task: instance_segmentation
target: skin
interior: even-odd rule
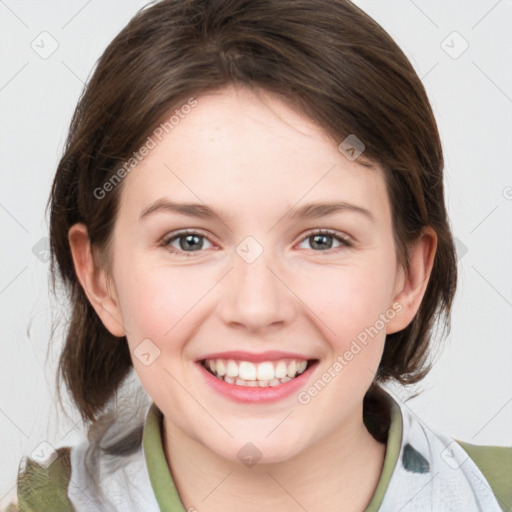
[[[381,473],[386,447],[372,438],[362,421],[362,401],[378,367],[387,334],[402,330],[412,321],[424,295],[436,248],[436,234],[427,227],[410,250],[411,271],[406,274],[397,263],[391,219],[391,210],[381,168],[362,166],[364,155],[350,162],[321,128],[271,94],[232,87],[197,98],[198,104],[124,180],[114,234],[109,271],[94,267],[86,226],[77,223],[69,230],[69,240],[79,281],[106,328],[116,336],[127,336],[134,365],[140,381],[164,415],[163,432],[166,457],[183,504],[201,511],[260,510],[265,506],[277,510],[321,510],[341,502],[345,511],[363,510],[372,498]],[[201,379],[196,360],[213,351],[244,350],[255,353],[271,350],[289,351],[320,360],[304,389],[308,388],[348,350],[353,339],[398,302],[402,310],[306,405],[299,404],[296,393],[271,404],[240,404],[218,394]],[[143,210],[162,197],[175,201],[208,204],[224,212],[222,220],[193,218],[163,210],[139,219]],[[301,220],[286,217],[292,208],[316,201],[343,201],[369,210],[374,220],[348,209],[322,218]],[[193,229],[204,236],[202,248],[174,254],[160,242],[181,229]],[[330,237],[331,254],[316,248],[310,234],[319,229],[331,229],[353,241],[351,248]],[[235,250],[248,235],[259,243],[264,252],[252,263],[247,263]],[[132,353],[145,338],[160,350],[160,355],[147,367]],[[259,463],[249,468],[240,463],[236,453],[249,441],[261,451]],[[180,252],[179,238],[171,246]]]

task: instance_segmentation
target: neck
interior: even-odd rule
[[[343,512],[354,512],[364,510],[372,499],[382,471],[386,446],[373,438],[364,425],[361,406],[349,422],[294,457],[282,462],[270,464],[257,464],[249,468],[239,463],[224,459],[186,435],[164,418],[164,447],[168,463],[177,489],[186,510],[199,510],[203,512],[224,511],[250,512],[266,508],[291,511],[316,510],[332,508],[332,503],[343,503]]]

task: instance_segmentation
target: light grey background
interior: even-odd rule
[[[512,258],[512,78],[511,74],[512,8],[511,0],[415,0],[357,0],[357,4],[381,24],[405,51],[423,80],[437,118],[445,153],[448,208],[459,249],[459,289],[454,308],[452,331],[432,373],[414,390],[424,391],[406,404],[435,430],[475,444],[512,445]],[[4,505],[14,497],[18,461],[46,440],[55,447],[75,442],[83,434],[74,426],[77,416],[70,408],[71,420],[57,414],[53,382],[58,351],[47,353],[52,317],[65,314],[65,303],[49,303],[47,280],[48,265],[38,244],[49,234],[44,211],[55,168],[61,154],[69,121],[83,86],[100,54],[144,1],[53,0],[48,2],[0,0],[0,48],[1,163],[0,216],[2,252],[0,281],[1,341],[1,368],[0,439],[1,445],[0,504]],[[399,399],[404,399],[412,392],[393,388]],[[39,54],[51,50],[54,39],[59,47],[49,56]],[[55,348],[59,348],[61,333],[57,331]]]

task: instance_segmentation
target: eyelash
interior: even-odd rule
[[[316,235],[324,235],[331,236],[342,244],[341,246],[325,250],[313,251],[327,255],[334,253],[344,248],[349,248],[353,247],[353,242],[346,236],[334,231],[326,229],[315,230],[317,231],[308,232],[301,240],[301,242]],[[185,251],[170,247],[170,243],[178,239],[183,236],[193,234],[203,238],[209,238],[197,231],[191,230],[185,230],[176,233],[169,237],[163,239],[160,245],[176,256],[192,257],[195,253],[202,252],[201,250],[195,251]]]

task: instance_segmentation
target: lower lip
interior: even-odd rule
[[[203,367],[202,363],[197,363],[204,378],[208,385],[220,394],[235,401],[245,403],[264,403],[277,401],[299,391],[300,388],[304,386],[306,382],[312,373],[318,362],[310,364],[304,372],[291,380],[276,386],[266,387],[256,387],[242,386],[228,383],[216,377]]]

